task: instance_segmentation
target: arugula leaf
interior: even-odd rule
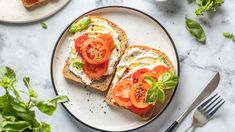
[[[198,16],[200,16],[204,14],[204,12],[211,11],[216,11],[216,8],[220,6],[224,3],[224,0],[196,0],[196,1],[199,6],[200,7],[195,10],[195,14]]]
[[[232,40],[235,41],[235,36],[231,33],[225,32],[224,31],[223,36]]]
[[[43,113],[51,116],[51,114],[52,116],[57,107],[57,104],[61,102],[64,103],[69,101],[68,97],[66,96],[58,96],[56,97],[51,99],[47,101],[41,101],[37,99],[32,99],[33,102],[39,110]]]
[[[78,23],[76,22],[71,25],[69,29],[69,32],[73,33],[80,32],[84,29],[88,27],[88,26],[91,22],[91,18],[87,18],[89,17],[83,19],[79,22],[81,23]]]
[[[78,69],[82,69],[84,65],[82,62],[78,61],[74,61],[72,65],[74,67]]]
[[[3,121],[1,124],[2,129],[4,129],[1,131],[15,131],[20,132],[26,129],[31,128],[31,124],[29,122],[25,121]]]
[[[48,28],[46,23],[45,22],[41,22],[40,24],[43,29],[47,29]]]
[[[193,20],[187,17],[184,19],[186,19],[185,24],[186,28],[193,38],[202,43],[204,43],[206,40],[206,36],[204,31],[200,24]]]

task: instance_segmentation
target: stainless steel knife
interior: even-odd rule
[[[216,89],[218,85],[220,80],[220,76],[218,72],[217,72],[213,78],[207,85],[197,98],[195,100],[182,115],[174,122],[172,124],[165,132],[173,132],[177,129],[176,128],[191,111],[200,103],[207,97]]]

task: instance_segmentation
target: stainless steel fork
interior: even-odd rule
[[[202,126],[206,124],[215,113],[225,102],[222,97],[221,99],[219,95],[218,97],[218,94],[215,94],[214,96],[210,98],[199,106],[195,111],[193,115],[192,123],[190,127],[184,131],[187,132],[194,126]]]

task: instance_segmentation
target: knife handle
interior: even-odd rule
[[[165,132],[174,132],[176,127],[177,127],[179,123],[176,121],[174,121],[171,125]]]

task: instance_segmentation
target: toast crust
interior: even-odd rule
[[[40,6],[42,6],[48,3],[49,0],[21,0],[25,8],[29,10],[32,10]]]
[[[119,35],[118,39],[119,39],[121,47],[121,54],[117,61],[114,65],[114,70],[116,67],[116,66],[118,63],[126,48],[127,44],[127,36],[125,32],[115,24],[107,19],[100,16],[87,16],[91,18],[96,18],[101,19],[107,22],[109,26],[111,26]],[[108,75],[105,76],[98,80],[93,80],[91,84],[89,85],[88,86],[97,90],[102,91],[107,91],[114,75],[115,69],[112,74]],[[68,59],[67,59],[64,66],[63,70],[63,74],[66,79],[79,83],[83,85],[87,85],[82,81],[82,79],[73,74],[69,69],[69,63]],[[83,18],[83,17],[77,20],[78,21]]]
[[[156,107],[159,104],[155,104],[154,108],[150,111],[143,115],[139,115],[135,113],[132,112],[124,107],[121,106],[114,102],[112,102],[113,96],[112,98],[113,86],[110,86],[110,88],[105,99],[106,102],[111,106],[117,107],[128,110],[130,112],[144,120],[149,120],[152,116]],[[160,57],[161,55],[164,59],[165,64],[169,67],[170,71],[174,73],[174,67],[172,63],[165,53],[164,53],[159,50],[149,47],[141,45],[132,45],[128,47],[125,51],[126,52],[131,49],[134,48],[138,48],[144,50],[151,51],[159,55]],[[166,98],[175,90],[169,89],[171,90],[166,91]],[[164,103],[166,103],[165,101]]]

